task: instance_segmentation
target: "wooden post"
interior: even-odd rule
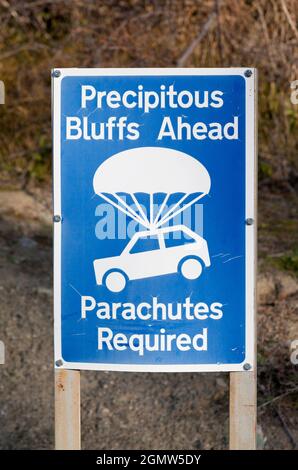
[[[256,450],[256,371],[251,372],[247,371],[242,372],[231,372],[230,375],[230,450]]]
[[[80,371],[74,370],[55,369],[55,446],[56,450],[80,450],[81,446],[80,411]]]

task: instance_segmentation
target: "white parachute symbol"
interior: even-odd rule
[[[158,229],[209,193],[211,184],[209,173],[203,165],[193,157],[183,152],[167,148],[157,147],[140,147],[117,153],[103,162],[96,170],[93,181],[94,192],[106,201],[131,218],[149,230]],[[140,202],[140,196],[145,193],[149,196],[149,210],[146,214]],[[178,193],[183,195],[168,209],[167,204],[171,196]],[[156,212],[154,206],[154,196],[163,194],[163,198]],[[129,204],[123,195],[129,195],[133,204]]]

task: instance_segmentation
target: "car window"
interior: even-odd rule
[[[185,233],[180,230],[176,230],[178,231],[169,232],[165,238],[165,244],[166,248],[167,248],[184,245],[185,244],[194,243],[195,239],[186,235]]]
[[[159,245],[158,238],[157,236],[148,236],[146,237],[141,237],[136,241],[135,245],[131,248],[130,253],[138,253],[142,252],[151,251],[159,249]]]

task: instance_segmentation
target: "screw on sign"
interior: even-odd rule
[[[255,353],[255,304],[256,228],[255,187],[256,149],[255,102],[256,72],[253,68],[223,69],[54,69],[52,73],[54,138],[54,297],[55,323],[55,364],[58,383],[64,386],[56,392],[57,412],[62,413],[68,396],[73,411],[70,426],[56,417],[57,448],[78,448],[79,412],[79,369],[149,372],[230,372],[231,382],[230,409],[230,447],[239,449],[255,447]],[[104,229],[112,224],[113,230]]]
[[[246,70],[244,74],[246,78],[247,77],[248,78],[252,76],[253,73],[252,70],[248,70],[250,69]]]

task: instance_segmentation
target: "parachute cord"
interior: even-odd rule
[[[170,196],[169,192],[165,197],[163,201],[155,218],[153,222],[154,227],[157,224],[158,220],[161,215],[166,204]]]
[[[125,200],[120,197],[117,193],[113,193],[113,194],[118,201],[120,203],[125,207],[127,211],[135,217],[143,225],[147,223],[145,219],[144,221],[126,202],[125,201]]]
[[[130,193],[130,195],[133,201],[137,207],[138,210],[142,217],[145,222],[149,225],[150,223],[140,204],[137,199],[133,193]]]
[[[153,223],[154,209],[153,198],[153,194],[151,193],[149,194],[150,202],[150,210],[149,208],[150,216],[150,224],[152,227]]]
[[[145,228],[149,229],[149,225],[144,223],[139,217],[136,217],[130,212],[123,207],[116,203],[111,199],[106,196],[102,193],[98,193],[98,194],[100,197],[120,211],[134,220],[145,227]]]
[[[185,194],[184,194],[176,204],[171,208],[169,210],[162,218],[160,221],[161,225],[166,218],[172,214],[181,203],[187,198],[189,194],[187,193]]]
[[[180,213],[185,210],[200,199],[206,195],[206,193],[202,193],[184,206],[178,210],[173,214],[172,214],[165,219],[164,218],[157,224],[156,228],[159,228],[171,219],[173,218]]]

